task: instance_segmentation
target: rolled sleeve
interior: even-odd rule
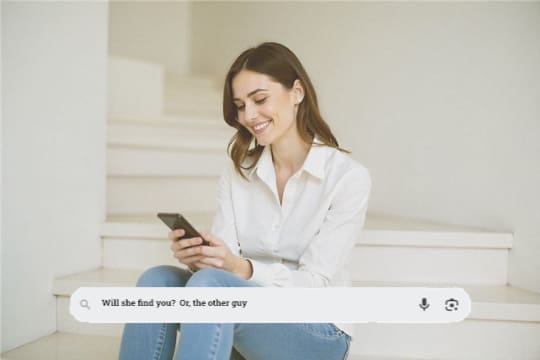
[[[238,243],[236,225],[231,192],[232,163],[228,162],[219,180],[217,190],[217,197],[218,207],[213,220],[211,233],[224,241],[234,255],[240,255],[240,249]]]

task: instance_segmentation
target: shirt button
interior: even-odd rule
[[[274,231],[275,230],[279,229],[280,225],[279,223],[275,223],[273,226]]]

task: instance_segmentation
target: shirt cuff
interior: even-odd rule
[[[269,265],[265,264],[261,262],[246,258],[251,264],[252,268],[252,277],[248,280],[252,281],[261,286],[273,286],[273,280],[272,282],[273,277],[272,270]]]

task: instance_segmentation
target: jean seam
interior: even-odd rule
[[[306,332],[316,336],[327,339],[335,339],[339,338],[345,334],[343,331],[332,324],[336,331],[334,333],[330,334],[326,334],[310,328],[304,324],[304,328]]]
[[[216,329],[214,337],[214,340],[212,344],[212,348],[210,350],[210,358],[211,360],[215,360],[217,357],[217,350],[219,347],[219,343],[221,339],[222,325],[223,324],[216,324]]]
[[[347,335],[346,334],[345,340],[346,338],[346,350],[344,355],[343,360],[347,360],[349,354],[350,348],[351,337]]]
[[[166,336],[167,325],[166,324],[162,324],[159,334],[158,340],[156,344],[156,349],[153,356],[153,360],[160,360],[163,352],[164,344]]]

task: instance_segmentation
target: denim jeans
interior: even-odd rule
[[[119,360],[172,360],[199,360],[300,360],[304,359],[315,360],[342,360],[347,358],[351,338],[333,324],[323,323],[288,324],[268,323],[211,324],[203,323],[168,324],[146,323],[144,324],[126,324],[122,338]],[[193,274],[185,270],[172,266],[159,266],[146,270],[140,277],[136,286],[145,287],[237,287],[258,286],[252,282],[244,280],[233,274],[219,269],[203,269]],[[175,355],[177,332],[181,328],[180,337]]]

